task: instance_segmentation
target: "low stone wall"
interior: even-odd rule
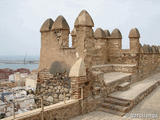
[[[95,71],[99,71],[104,73],[111,72],[119,72],[132,73],[136,73],[137,72],[137,68],[136,64],[103,64],[105,65],[100,65],[92,66],[92,70]]]
[[[126,82],[131,81],[131,75],[129,76],[124,77],[120,79],[118,79],[115,81],[111,82],[106,85],[104,81],[104,73],[100,72],[93,71],[91,75],[90,76],[90,81],[92,81],[91,87],[92,86],[91,92],[93,97],[100,96],[103,98],[107,97],[108,95],[114,92],[118,91],[118,87],[117,86],[122,83]]]
[[[98,95],[102,97],[105,97],[111,93],[116,91],[118,90],[117,87],[119,84],[129,81],[132,83],[130,84],[132,84],[139,81],[143,80],[148,77],[159,72],[160,72],[160,68],[158,67],[156,67],[158,68],[153,71],[149,71],[151,72],[147,74],[135,73],[133,74],[128,77],[126,77],[122,79],[109,83],[111,84],[106,85],[104,82],[104,73],[99,71],[92,71],[92,75],[91,73],[89,78],[91,82],[92,80],[92,91],[91,89],[92,93],[91,91],[93,98],[94,96],[98,96]]]
[[[90,112],[96,110],[101,102],[102,102],[101,98],[95,98],[97,99],[88,98],[90,99],[80,100],[74,100],[74,99],[66,101],[66,103],[62,102],[52,105],[44,107],[44,113],[43,111],[44,120],[67,120],[73,117]],[[42,110],[41,108],[30,111],[20,114],[19,114],[15,116],[16,120],[41,120],[42,118]],[[5,118],[2,120],[11,120],[13,119],[13,115],[12,117]]]
[[[91,93],[92,97],[94,97],[104,95],[103,92],[105,92],[105,88],[104,77],[104,73],[102,72],[96,71],[92,71],[94,72],[90,72],[89,77],[90,82],[91,80]]]
[[[128,77],[125,77],[121,79],[118,80],[117,78],[117,80],[106,85],[105,86],[107,96],[108,95],[119,90],[117,86],[125,82],[131,81],[130,76],[126,76]]]

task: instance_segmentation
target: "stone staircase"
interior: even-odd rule
[[[96,92],[97,91],[101,90],[102,86],[106,89],[102,89],[106,91],[104,94],[107,95],[102,103],[100,103],[100,107],[98,110],[109,113],[114,114],[119,116],[123,116],[127,113],[136,105],[141,101],[157,87],[160,83],[159,77],[160,73],[141,80],[134,82],[133,81],[135,78],[134,74],[136,70],[135,71],[136,67],[135,65],[130,65],[120,64],[122,65],[116,64],[108,64],[104,65],[100,65],[94,66],[92,67],[92,71],[94,74],[95,75],[94,78],[96,78],[97,85],[95,88]],[[99,83],[104,83],[102,84],[97,84]]]
[[[104,99],[104,103],[101,103],[101,107],[98,109],[101,111],[113,114],[120,116],[124,116],[131,108],[132,106],[132,102],[128,100],[125,100],[112,97],[108,97]]]
[[[160,85],[160,77],[159,79],[160,73],[153,75],[141,81],[131,84],[131,82],[129,81],[124,82],[118,85],[117,88],[119,90],[110,94],[104,99],[103,103],[100,104],[100,106],[99,110],[105,112],[113,114],[120,116],[124,116],[127,113],[136,105],[140,102],[155,89]]]

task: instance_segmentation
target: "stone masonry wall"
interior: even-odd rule
[[[40,57],[39,70],[41,70],[45,68],[50,69],[54,69],[53,63],[54,64],[56,63],[54,62],[59,62],[60,65],[64,66],[64,69],[69,70],[69,69],[75,61],[76,60],[76,56],[75,51],[73,48],[69,48],[69,28],[68,24],[65,19],[64,17],[60,16],[55,20],[55,22],[51,19],[47,19],[43,24],[40,31],[41,31],[41,48]],[[66,58],[68,59],[63,59]]]
[[[142,53],[144,54],[140,54],[139,67],[139,72],[144,75],[146,74],[150,74],[149,73],[154,71],[158,66],[159,68],[160,63],[159,65],[160,55],[158,54],[152,54]]]
[[[43,70],[38,73],[38,80],[36,92],[36,97],[41,98],[42,95],[43,97],[45,107],[46,106],[60,102],[60,101],[69,100],[71,95],[70,86],[70,81],[67,73],[66,72],[62,73],[56,73],[55,75],[48,73],[50,72],[46,69]],[[41,104],[41,103],[40,99],[39,99],[35,101],[37,102],[36,103],[39,108]]]
[[[111,33],[107,30],[104,30],[100,28],[97,28],[95,32],[93,31],[92,27],[94,27],[94,23],[91,17],[87,11],[83,10],[76,19],[74,24],[74,28],[71,33],[73,45],[72,48],[69,48],[69,38],[70,30],[69,26],[67,22],[63,16],[58,16],[54,22],[52,19],[47,19],[43,24],[40,31],[41,33],[41,50],[39,70],[46,68],[49,69],[55,69],[55,62],[60,64],[65,70],[69,71],[71,67],[75,62],[76,60],[80,58],[84,58],[85,66],[86,64],[87,69],[91,67],[92,65],[113,64],[134,64],[138,66],[140,63],[142,57],[139,54],[145,53],[142,51],[146,51],[146,49],[147,45],[141,46],[139,39],[140,38],[140,34],[137,28],[134,28],[130,30],[129,35],[130,45],[130,49],[126,50],[122,50],[122,36],[120,30],[116,28]],[[152,54],[156,54],[160,53],[160,47],[156,46],[149,46],[151,47],[147,50]],[[145,50],[141,50],[142,47]]]
[[[72,36],[73,48],[68,48],[68,39],[70,31],[68,24],[63,16],[58,16],[55,22],[52,20],[47,21],[42,25],[41,30],[42,43],[41,48],[40,68],[57,69],[58,67],[53,63],[58,62],[62,68],[59,72],[69,71],[71,67],[75,62],[78,58],[83,58],[86,67],[88,72],[91,70],[87,68],[89,68],[95,65],[103,65],[102,67],[106,68],[104,65],[105,64],[131,64],[133,69],[126,68],[122,69],[121,65],[119,67],[115,65],[115,67],[111,66],[113,70],[107,70],[107,72],[112,71],[121,72],[127,72],[137,74],[147,74],[152,71],[156,69],[160,61],[159,57],[160,51],[160,47],[156,46],[149,46],[147,45],[141,46],[139,39],[140,38],[140,34],[137,28],[131,29],[128,36],[130,41],[130,49],[126,50],[122,49],[122,36],[120,30],[116,28],[111,33],[107,30],[97,28],[94,33],[92,27],[94,27],[94,23],[91,17],[87,11],[83,10],[76,19],[74,24],[74,28],[71,33]],[[94,91],[98,91],[99,87],[93,87],[96,89],[98,89]],[[94,81],[93,84],[99,84],[98,82]],[[89,73],[88,74],[87,78],[91,77]],[[106,72],[105,70],[100,72]],[[94,85],[97,86],[101,85]]]

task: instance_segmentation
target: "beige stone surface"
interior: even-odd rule
[[[128,114],[137,114],[135,113],[144,114],[157,114],[159,118],[157,119],[159,120],[160,118],[160,106],[159,101],[160,103],[159,99],[160,101],[160,96],[159,91],[160,93],[160,87],[159,87],[156,89],[149,95],[141,102],[131,110]]]
[[[64,17],[60,15],[60,16],[57,17],[52,27],[52,30],[59,29],[65,29],[69,30],[70,29],[68,24]]]
[[[50,68],[53,62],[57,61],[61,63],[63,63],[70,68],[76,60],[76,56],[85,58],[84,59],[84,61],[87,68],[91,66],[91,65],[104,64],[108,63],[111,64],[138,64],[140,65],[136,67],[142,66],[145,68],[144,64],[149,63],[153,63],[157,65],[156,62],[160,61],[159,60],[158,56],[159,51],[159,47],[157,46],[140,46],[139,37],[140,37],[140,33],[139,33],[137,28],[132,28],[129,34],[130,42],[130,49],[126,50],[122,50],[122,37],[121,32],[117,28],[112,31],[111,36],[108,30],[104,31],[101,29],[97,29],[94,34],[92,27],[94,26],[94,22],[89,14],[86,10],[82,10],[75,22],[75,25],[73,30],[71,34],[72,36],[72,44],[74,49],[69,48],[68,44],[69,42],[69,33],[70,33],[68,24],[63,16],[59,16],[54,23],[52,27],[55,31],[48,31],[51,26],[50,22],[48,22],[52,20],[46,20],[44,27],[45,25],[47,29],[47,31],[43,31],[41,35],[42,42],[41,43],[41,51],[40,64],[39,69],[48,68]],[[150,57],[150,55],[152,59],[145,60],[146,56]],[[104,37],[104,32],[106,37],[105,39]],[[133,72],[137,72],[138,68],[136,71]],[[67,57],[67,59],[63,59]],[[43,29],[43,24],[42,27]],[[153,69],[155,68],[154,66]],[[145,72],[148,70],[144,71]]]
[[[109,30],[104,30],[106,37],[109,37],[110,35],[110,34]]]
[[[129,38],[133,38],[131,37],[136,38],[140,38],[140,34],[137,28],[135,28],[131,29],[131,31],[129,33]]]
[[[95,32],[94,33],[95,38],[105,38],[106,36],[105,32],[100,28],[97,28]]]
[[[120,33],[119,28],[118,30],[117,28],[113,30],[110,37],[113,38],[122,38],[121,31]]]
[[[69,75],[69,77],[73,77],[86,76],[86,69],[83,58],[80,58],[80,59],[76,61],[76,62],[71,68]]]
[[[106,85],[112,82],[117,81],[123,78],[130,76],[132,74],[128,73],[116,72],[108,72],[110,73],[105,73],[104,76],[104,81]]]
[[[156,74],[150,77],[143,80],[144,81],[137,82],[131,85],[130,87],[131,88],[125,91],[118,91],[111,94],[110,96],[119,98],[129,100],[133,100],[137,98],[137,96],[138,96],[145,91],[150,87],[155,84],[159,81],[160,81],[160,77],[159,79],[160,73],[159,73],[157,74]]]
[[[72,118],[71,120],[159,120],[160,118],[160,108],[159,110],[160,106],[159,101],[160,97],[159,90],[160,92],[160,87],[159,87],[155,90],[149,95],[141,102],[137,105],[128,113],[124,116],[122,117],[108,113],[103,112],[99,111],[95,111],[82,115]],[[141,116],[144,115],[144,117]],[[149,116],[149,115],[151,115],[153,116]],[[148,116],[147,118],[147,114]]]
[[[119,72],[130,73],[134,73],[135,70],[136,72],[136,64],[105,64],[101,65],[96,65],[92,66],[92,69],[95,71],[100,71],[105,73],[110,72]]]
[[[43,32],[50,31],[54,22],[51,18],[50,18],[46,20],[41,27],[40,32]]]
[[[122,117],[111,114],[99,111],[93,111],[95,112],[90,112],[90,113],[79,116],[71,119],[69,120],[141,120],[139,119],[132,119],[124,117]]]
[[[82,10],[79,15],[76,19],[75,23],[73,24],[76,26],[89,26],[94,27],[94,23],[91,17],[86,10]]]

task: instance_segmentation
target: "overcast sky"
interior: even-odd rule
[[[43,23],[47,18],[52,18],[54,21],[58,15],[63,15],[66,19],[69,25],[71,30],[72,30],[75,20],[78,15],[82,9],[86,9],[92,17],[95,24],[94,31],[97,27],[101,27],[103,29],[109,29],[110,33],[114,28],[119,28],[123,36],[123,43],[122,41],[123,48],[127,48],[129,45],[128,34],[131,28],[137,27],[141,35],[140,43],[144,44],[145,43],[150,45],[155,44],[160,45],[160,0],[0,0],[0,55],[23,55],[27,53],[27,55],[39,55],[40,51],[40,31],[39,33],[40,28]]]

